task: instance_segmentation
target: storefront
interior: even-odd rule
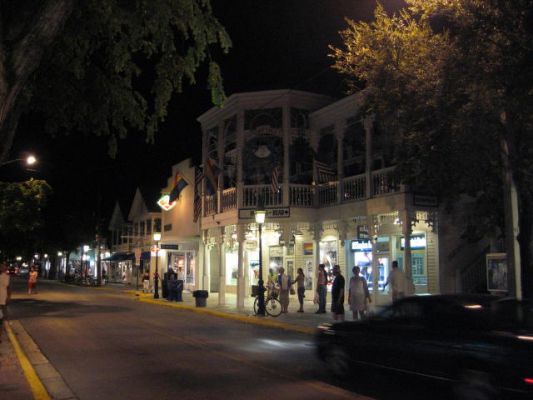
[[[165,273],[172,270],[179,277],[183,276],[184,282],[184,290],[195,290],[198,282],[197,259],[198,251],[191,248],[193,244],[181,244],[177,245],[169,244],[162,244],[161,247],[162,252],[166,252],[166,268],[161,272]]]

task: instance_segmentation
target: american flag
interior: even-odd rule
[[[271,186],[273,193],[278,193],[280,189],[279,180],[279,174],[280,170],[279,166],[273,167],[271,181]]]
[[[314,161],[317,183],[324,183],[329,182],[333,180],[336,180],[336,172],[333,168],[329,167],[326,163],[319,161],[315,159]]]
[[[208,158],[204,165],[204,169],[203,174],[206,179],[207,177],[206,189],[209,194],[215,194],[218,187],[218,181],[217,177],[220,172],[220,170],[216,164],[216,162],[213,158]]]
[[[201,185],[204,175],[200,168],[195,167],[195,178],[194,195],[194,199],[193,222],[197,222],[201,214],[202,207],[201,190]]]

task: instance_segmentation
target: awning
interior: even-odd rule
[[[151,252],[149,251],[144,251],[146,252],[142,252],[140,258],[142,260],[150,260],[151,256]]]
[[[107,258],[104,258],[103,261],[119,262],[122,261],[130,260],[134,260],[135,256],[134,253],[119,252],[114,254]]]

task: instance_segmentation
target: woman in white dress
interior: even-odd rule
[[[353,271],[353,275],[350,280],[348,301],[350,305],[352,312],[353,316],[353,320],[359,320],[363,318],[365,314],[367,307],[367,301],[371,304],[371,300],[366,280],[360,276],[360,269],[358,266],[354,266],[352,270]]]

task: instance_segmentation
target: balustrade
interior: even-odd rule
[[[281,188],[278,192],[274,193],[272,189],[271,185],[252,185],[250,186],[245,186],[243,192],[243,207],[256,207],[259,198],[262,197],[265,207],[279,206],[282,205],[283,199],[283,194]]]
[[[400,183],[397,174],[394,167],[384,169],[372,172],[372,195],[377,196],[395,192],[399,191]]]
[[[363,173],[362,175],[360,175],[343,179],[342,183],[343,187],[343,201],[349,201],[364,200],[366,197],[366,177]]]
[[[223,191],[222,196],[222,207],[223,211],[236,208],[237,206],[237,193],[236,188],[228,188]]]
[[[214,214],[218,213],[217,212],[217,196],[215,195],[207,195],[206,197],[205,195],[204,206],[204,215],[206,216]]]
[[[320,206],[326,206],[333,205],[337,203],[337,190],[338,182],[331,182],[326,184],[317,186],[318,204]]]
[[[290,206],[301,207],[314,207],[314,193],[313,186],[309,185],[305,185],[291,184],[289,190],[289,198]]]

